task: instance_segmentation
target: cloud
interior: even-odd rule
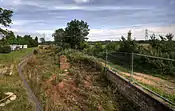
[[[144,39],[145,29],[150,30],[150,35],[152,30],[157,33],[163,33],[173,32],[175,28],[169,28],[165,25],[171,24],[175,24],[175,19],[174,4],[173,6],[175,0],[148,0],[144,1],[136,0],[93,0],[50,0],[52,1],[44,0],[0,0],[2,7],[5,7],[14,11],[12,19],[13,23],[10,28],[17,33],[24,34],[33,34],[33,35],[37,34],[42,35],[42,33],[47,33],[48,40],[52,40],[50,36],[53,31],[61,27],[65,27],[67,22],[73,19],[77,19],[86,21],[90,26],[91,30],[89,35],[90,39],[88,40],[105,40],[107,39],[116,40],[120,39],[121,35],[127,36],[128,30],[132,29],[133,35],[135,37],[138,39]],[[135,26],[132,28],[130,27]]]
[[[34,23],[44,23],[44,20],[14,20],[12,24],[13,27],[14,25],[17,26],[28,25]]]
[[[122,27],[119,29],[91,29],[89,35],[88,34],[89,41],[97,41],[114,40],[120,40],[121,36],[127,37],[127,34],[130,29],[132,33],[132,37],[136,39],[137,40],[144,40],[145,38],[145,29],[148,29],[148,36],[153,35],[151,34],[155,33],[157,37],[159,35],[163,35],[163,36],[169,33],[173,33],[175,36],[175,24],[171,24],[173,25],[165,26],[145,26],[139,25],[134,27],[122,28]],[[8,28],[6,29],[11,30],[15,32],[15,34],[23,35],[28,34],[29,34],[34,37],[37,36],[40,38],[42,37],[46,37],[44,38],[49,41],[53,41],[52,33],[54,33],[54,28],[53,30],[47,29],[48,30],[43,30],[29,31],[28,32],[26,31],[12,28]]]
[[[90,34],[88,35],[89,39],[89,41],[98,41],[103,40],[101,41],[108,40],[120,40],[121,36],[122,36],[126,37],[129,30],[131,30],[132,34],[132,37],[136,39],[137,40],[144,40],[145,38],[145,29],[148,29],[148,36],[152,35],[154,32],[157,36],[159,35],[163,35],[163,36],[169,33],[171,33],[175,34],[175,25],[171,25],[169,26],[161,26],[157,27],[153,26],[145,27],[133,27],[129,28],[115,29],[92,29],[90,30]]]
[[[87,3],[91,0],[73,0],[74,2],[79,3]]]
[[[153,8],[149,7],[137,7],[123,6],[85,6],[71,5],[64,5],[60,6],[57,6],[51,7],[48,9],[53,10],[76,10],[91,11],[97,11],[112,10],[150,10]]]

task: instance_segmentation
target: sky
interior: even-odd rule
[[[13,22],[9,27],[4,27],[13,31],[17,34],[21,35],[30,34],[33,36],[45,37],[46,40],[53,40],[52,33],[54,33],[54,30],[61,28],[65,28],[67,23],[74,19],[83,20],[87,22],[89,26],[90,30],[88,37],[89,41],[110,40],[120,40],[122,34],[125,38],[130,29],[132,33],[132,37],[138,40],[145,39],[145,29],[148,29],[148,36],[154,33],[157,35],[164,35],[168,33],[172,33],[175,34],[175,0],[0,0],[0,7],[15,11],[12,18]]]

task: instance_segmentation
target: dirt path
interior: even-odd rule
[[[157,77],[151,76],[152,75],[142,73],[134,72],[134,76],[133,74],[132,76],[135,80],[144,84],[146,84],[157,88],[160,89],[168,94],[170,94],[174,95],[175,93],[175,79],[167,80]],[[118,71],[119,73],[120,74],[126,77],[130,77],[131,75],[131,74],[126,72]],[[113,68],[111,66],[107,65],[107,66],[111,71]],[[106,65],[102,62],[101,62],[104,67]]]
[[[158,88],[165,92],[169,94],[175,94],[175,84],[171,82],[160,78],[145,74],[141,73],[139,73],[135,72],[134,75],[132,75],[133,78],[139,82],[143,83],[144,84],[150,85],[154,87]],[[120,74],[130,77],[130,74],[125,72],[119,72]]]
[[[21,78],[24,84],[24,87],[27,89],[28,93],[30,99],[35,102],[36,106],[36,111],[43,111],[41,104],[37,98],[32,91],[30,87],[25,79],[25,78],[22,72],[22,69],[26,64],[27,59],[31,56],[30,55],[26,57],[18,64],[18,71],[19,75]]]

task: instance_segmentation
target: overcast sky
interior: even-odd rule
[[[51,36],[55,29],[62,28],[66,27],[66,23],[73,19],[77,19],[86,21],[89,25],[91,30],[89,35],[89,40],[93,41],[98,40],[120,40],[121,35],[126,36],[128,31],[131,30],[134,38],[137,39],[145,39],[145,29],[148,29],[148,33],[149,35],[153,33],[157,34],[161,34],[163,35],[167,33],[171,33],[175,34],[175,0],[0,0],[0,7],[10,9],[14,11],[13,18],[12,16],[13,23],[9,29],[13,31],[17,34],[28,34],[44,36],[43,35],[44,32],[46,36],[46,40],[54,40]]]

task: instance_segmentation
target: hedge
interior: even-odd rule
[[[11,51],[11,50],[10,46],[0,46],[0,53],[10,53]]]

